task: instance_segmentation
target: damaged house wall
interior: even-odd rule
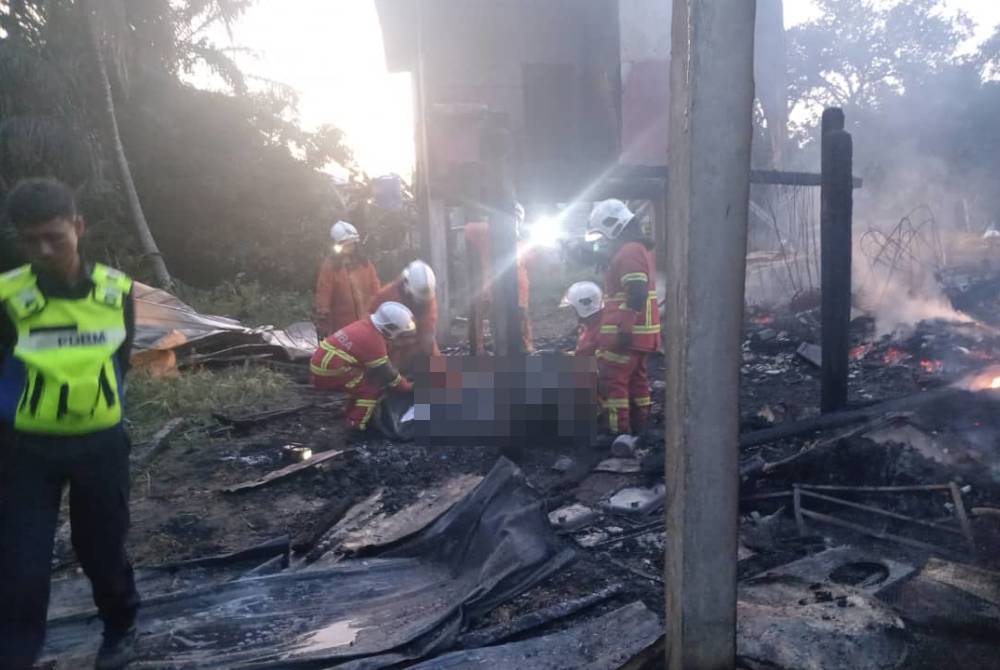
[[[479,153],[480,135],[485,125],[507,126],[515,140],[513,170],[519,200],[529,205],[610,197],[653,197],[653,228],[658,245],[664,244],[664,177],[668,150],[669,70],[671,42],[671,3],[654,0],[376,0],[389,70],[416,72],[420,178],[429,180],[429,188],[418,189],[429,201],[426,208],[432,243],[427,253],[439,274],[440,323],[449,324],[452,310],[462,310],[469,296],[447,276],[460,273],[460,246],[446,233],[479,214],[475,207],[451,208],[482,200],[484,176]],[[774,166],[780,164],[787,123],[787,76],[782,0],[762,0],[757,23],[756,89],[773,141]],[[645,168],[641,176],[625,176],[624,166]]]

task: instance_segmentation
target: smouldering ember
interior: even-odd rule
[[[750,321],[755,325],[770,325],[774,320],[773,316],[767,315],[759,315],[751,317]]]
[[[931,374],[937,373],[941,371],[944,365],[943,361],[937,360],[921,360],[920,365],[924,372]]]
[[[904,351],[895,347],[891,347],[883,354],[883,362],[888,366],[898,365],[910,359],[912,356]]]
[[[850,348],[849,355],[850,360],[862,360],[872,349],[872,344],[863,344]]]

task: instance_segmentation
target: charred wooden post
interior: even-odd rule
[[[824,111],[822,123],[821,252],[822,318],[822,363],[821,408],[824,413],[842,410],[847,406],[848,389],[849,335],[851,300],[853,188],[853,139],[844,129],[844,114],[840,108],[831,108]]]
[[[488,279],[492,287],[492,305],[491,326],[496,356],[524,353],[521,335],[520,311],[518,307],[517,264],[517,235],[515,223],[515,195],[510,171],[512,142],[509,132],[504,128],[488,127],[481,135],[480,155],[485,168],[487,191],[485,201],[488,206],[493,277]]]
[[[432,181],[429,145],[430,102],[427,98],[426,72],[424,51],[425,33],[424,4],[422,0],[416,7],[416,95],[415,143],[417,163],[416,180],[416,190],[423,226],[420,232],[422,256],[429,261],[437,276],[438,330],[437,336],[441,342],[450,341],[451,305],[449,267],[448,223],[443,199],[436,193]]]
[[[744,0],[674,0],[670,140],[666,253],[660,264],[667,271],[666,321],[667,383],[665,407],[668,502],[666,512],[669,551],[665,555],[667,667],[677,670],[721,670],[735,667],[739,463],[738,458],[739,392],[752,129],[754,31],[756,2]]]

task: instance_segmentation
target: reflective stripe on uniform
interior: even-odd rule
[[[345,384],[345,389],[352,389],[356,387],[364,378],[364,374],[363,373],[356,376],[356,377]]]
[[[338,357],[353,365],[357,365],[358,363],[357,359],[348,353],[332,345],[328,341],[324,340],[320,343],[320,347],[326,351],[332,356]],[[326,361],[326,357],[324,357],[324,362]]]
[[[334,368],[328,368],[324,366],[323,367],[312,364],[310,366],[310,371],[317,376],[324,377],[337,377],[348,373],[352,371],[352,368],[346,366],[342,366]]]
[[[630,360],[630,356],[627,354],[618,354],[605,350],[601,350],[596,353],[598,358],[610,361],[611,362],[619,364],[627,364]]]
[[[648,283],[648,275],[643,272],[636,272],[634,273],[628,273],[624,275],[620,279],[620,283],[624,285],[624,284],[637,281]]]
[[[629,405],[629,400],[626,398],[606,398],[605,401],[605,406],[609,408],[620,409],[628,409]]]
[[[355,402],[358,407],[362,407],[366,409],[365,414],[359,423],[358,429],[362,430],[366,429],[367,425],[371,418],[377,405],[377,400],[357,399]]]
[[[387,355],[382,357],[374,360],[370,362],[366,363],[366,366],[370,368],[374,368],[382,365],[388,363],[389,359]]]
[[[643,396],[645,397],[632,398],[631,403],[639,407],[647,407],[652,405],[652,399],[648,396]]]
[[[111,328],[82,332],[74,327],[70,328],[49,330],[29,333],[23,342],[18,342],[19,349],[28,352],[38,352],[71,347],[104,346],[111,346],[117,348],[126,340],[126,330],[122,328]]]
[[[393,388],[399,385],[402,381],[402,376],[398,373],[395,378],[390,382],[388,386],[391,388]]]

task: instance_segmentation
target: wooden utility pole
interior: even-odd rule
[[[422,253],[432,267],[437,277],[436,289],[439,312],[437,335],[441,342],[451,341],[450,268],[448,250],[449,228],[444,203],[433,187],[432,181],[428,126],[430,122],[431,105],[426,74],[425,49],[426,36],[425,1],[420,0],[416,7],[416,46],[417,54],[416,65],[415,106],[417,163],[417,191],[421,214],[425,224],[421,242]]]
[[[666,422],[668,548],[665,555],[667,603],[667,667],[676,670],[720,670],[735,667],[738,512],[738,449],[739,391],[752,129],[755,0],[674,0],[667,236],[665,267],[667,274],[666,344],[667,354]]]
[[[822,334],[821,409],[825,413],[846,409],[848,396],[849,333],[851,302],[853,185],[853,139],[845,129],[844,112],[838,108],[825,109],[822,119],[821,266],[822,305],[821,316]]]
[[[481,135],[480,153],[487,177],[486,203],[488,208],[493,277],[487,279],[492,285],[492,306],[491,325],[495,354],[501,356],[525,353],[521,336],[520,311],[518,307],[517,260],[517,236],[515,222],[515,206],[516,202],[511,174],[512,137],[506,129],[488,126]]]

